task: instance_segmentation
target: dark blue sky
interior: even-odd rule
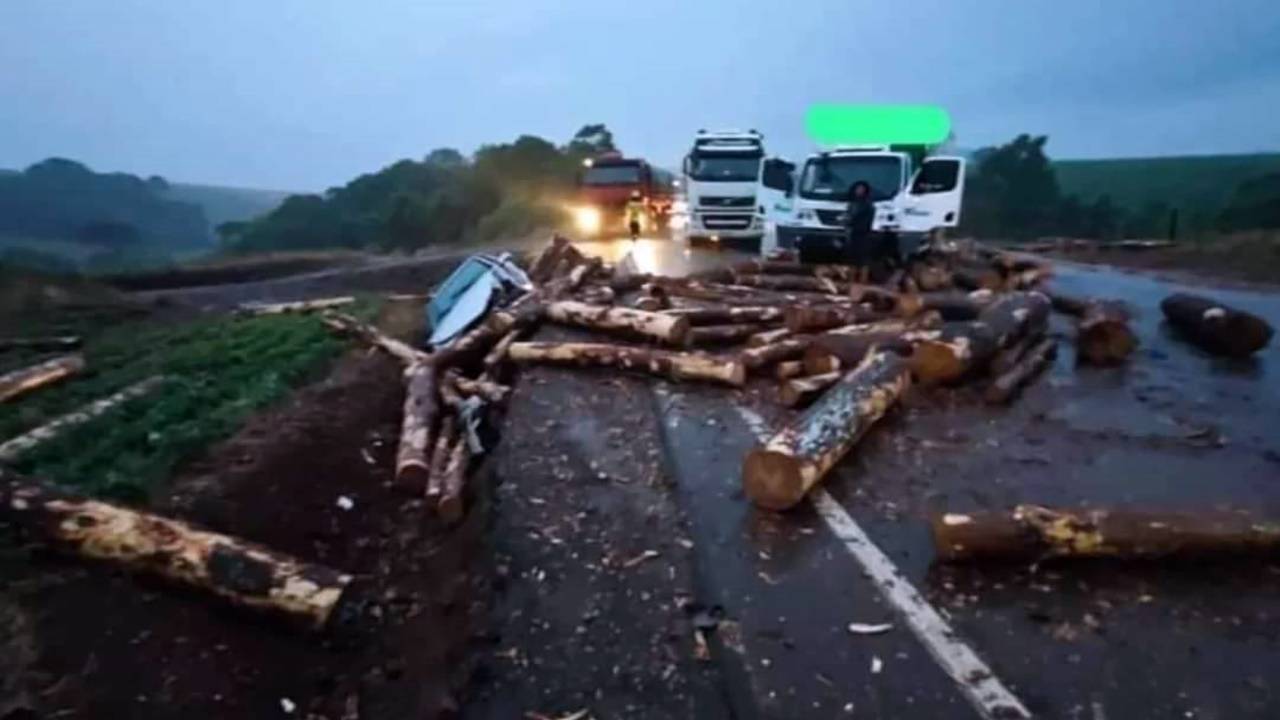
[[[0,167],[21,167],[53,154],[79,159],[98,169],[162,174],[170,179],[297,190],[317,190],[442,145],[470,151],[480,144],[531,132],[562,143],[584,122],[606,122],[627,152],[676,166],[697,127],[755,127],[765,132],[771,151],[796,155],[809,149],[802,128],[803,109],[812,102],[926,102],[950,109],[959,145],[973,147],[1005,141],[1020,132],[1047,133],[1054,157],[1096,157],[1280,150],[1280,0],[1070,0],[750,2],[581,2],[368,0],[364,2],[256,1],[7,0],[0,4]]]

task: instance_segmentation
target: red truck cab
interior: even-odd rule
[[[625,233],[624,210],[633,193],[638,191],[648,210],[646,231],[665,229],[675,196],[674,175],[641,159],[623,157],[615,152],[584,161],[584,167],[579,174],[574,212],[578,231],[586,235]]]

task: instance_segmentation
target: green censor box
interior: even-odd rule
[[[811,140],[820,145],[874,144],[879,145],[938,145],[950,136],[951,124],[949,115],[943,108],[927,105],[869,105],[815,104],[808,109],[805,119],[805,128]]]

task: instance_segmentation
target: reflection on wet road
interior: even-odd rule
[[[739,258],[745,258],[750,256],[736,251],[701,248],[691,248],[685,241],[662,238],[642,238],[634,242],[627,238],[574,243],[586,254],[600,256],[607,262],[616,263],[629,253],[633,256],[640,272],[668,275],[680,275],[716,267]]]

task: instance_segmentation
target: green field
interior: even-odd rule
[[[1190,214],[1205,213],[1215,216],[1242,181],[1270,172],[1280,172],[1280,153],[1266,154],[1194,156],[1087,160],[1057,160],[1053,164],[1063,195],[1076,195],[1088,201],[1107,193],[1117,205],[1135,211],[1141,210],[1146,204],[1162,202]]]
[[[329,334],[316,316],[281,315],[250,318],[224,316],[180,324],[142,321],[127,322],[95,333],[88,327],[84,350],[88,367],[84,374],[0,406],[0,440],[13,437],[145,378],[160,374],[167,378],[161,387],[145,396],[120,404],[105,414],[21,455],[15,464],[17,470],[79,488],[92,494],[140,501],[182,463],[216,441],[231,435],[253,412],[285,396],[291,389],[320,377],[345,346]],[[6,353],[0,357],[0,371],[42,360],[32,353]],[[355,312],[367,318],[374,314],[374,302],[362,301]]]

